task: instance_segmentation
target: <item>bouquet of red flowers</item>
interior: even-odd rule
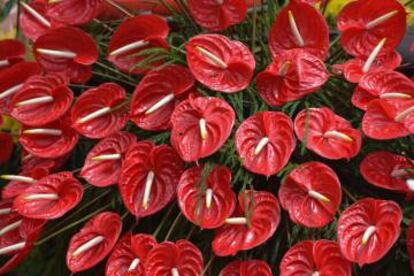
[[[414,1],[382,0],[356,0],[346,5],[335,18],[323,16],[330,1],[294,0],[287,1],[253,0],[181,0],[140,2],[105,0],[32,0],[18,5],[19,32],[27,43],[14,39],[0,41],[0,114],[22,124],[17,138],[6,132],[0,133],[1,190],[0,211],[0,274],[49,275],[66,275],[70,272],[94,275],[196,276],[201,275],[284,275],[338,276],[359,275],[407,275],[414,266],[414,210],[411,205],[414,189],[414,83],[411,77],[414,64],[401,55],[407,28],[406,6]]]

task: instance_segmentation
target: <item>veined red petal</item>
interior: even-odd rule
[[[265,261],[259,260],[249,260],[247,261],[234,261],[227,264],[220,272],[219,276],[252,276],[250,275],[259,276],[273,276],[272,272],[269,266]]]
[[[4,199],[9,199],[14,198],[21,194],[22,193],[28,188],[34,184],[30,182],[17,180],[11,180],[8,184],[4,186],[1,193],[1,197]],[[49,173],[48,169],[44,167],[36,167],[29,169],[23,169],[19,176],[27,177],[36,181],[48,175]]]
[[[14,64],[18,63],[24,60],[25,52],[25,45],[21,42],[17,40],[13,39],[5,39],[0,41],[0,72],[5,69],[10,67]]]
[[[64,0],[60,1],[55,1],[51,3],[49,2],[47,9],[47,15],[55,20],[63,23],[69,25],[82,25],[91,21],[99,14],[103,1],[104,0]]]

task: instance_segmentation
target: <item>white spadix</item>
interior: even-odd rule
[[[371,68],[375,60],[385,44],[387,39],[385,38],[383,38],[379,43],[373,50],[368,57],[362,68],[363,73],[367,73]]]
[[[78,124],[82,124],[92,120],[110,113],[111,112],[111,108],[109,107],[105,107],[103,108],[102,108],[81,118],[77,121]]]
[[[363,247],[364,246],[365,246],[371,237],[375,232],[376,231],[376,227],[374,226],[369,226],[365,231],[362,237],[361,243]]]
[[[179,276],[179,274],[178,269],[174,267],[174,268],[171,269],[171,276]]]
[[[149,208],[148,207],[148,204],[152,187],[154,181],[155,175],[153,171],[149,171],[146,178],[145,185],[144,194],[142,203],[142,207],[145,209]]]
[[[410,191],[414,191],[414,179],[407,179],[406,182],[407,186]]]
[[[6,175],[0,175],[0,179],[2,179],[12,181],[17,181],[32,184],[36,182],[36,180],[30,177],[17,175],[10,175],[4,174]]]
[[[109,56],[114,56],[122,54],[132,50],[138,49],[143,47],[149,44],[150,43],[144,40],[140,40],[140,41],[133,42],[123,46],[109,53]]]
[[[20,5],[31,15],[35,18],[43,25],[48,28],[51,28],[51,23],[44,17],[34,9],[30,6],[24,2],[22,1],[20,1]]]
[[[263,137],[259,142],[255,148],[254,153],[255,156],[259,154],[260,154],[260,153],[269,142],[269,138],[267,137]]]
[[[247,224],[247,218],[243,217],[233,217],[231,218],[227,218],[225,221],[226,224],[239,225],[243,225]]]
[[[96,236],[96,237],[90,240],[79,247],[72,253],[72,256],[76,256],[94,247],[104,241],[104,237],[102,236]]]
[[[206,140],[207,138],[207,131],[206,120],[202,118],[202,119],[199,120],[200,135],[202,140]]]
[[[23,87],[23,84],[19,84],[14,86],[13,86],[0,93],[0,100],[4,99],[5,98],[14,94]]]
[[[23,221],[21,220],[19,220],[6,226],[1,229],[0,230],[0,237],[11,231],[15,230],[16,229],[21,225]]]
[[[299,47],[302,47],[306,44],[305,43],[296,23],[295,18],[292,12],[290,11],[288,11],[289,23],[292,32],[295,38],[296,42]]]
[[[279,76],[281,76],[282,77],[286,75],[292,63],[290,62],[292,61],[287,61],[283,63],[279,70],[279,74],[278,72]]]
[[[135,258],[131,263],[128,269],[128,272],[132,271],[137,268],[140,262],[140,259],[139,258]]]
[[[43,55],[52,56],[50,57],[64,58],[71,59],[76,57],[76,53],[69,51],[55,50],[51,49],[37,48],[37,52]]]
[[[352,142],[354,140],[351,137],[341,132],[333,130],[332,130],[324,133],[324,137],[327,138],[334,138],[344,140],[348,142]]]
[[[12,210],[10,209],[12,208],[1,208],[0,211],[0,215],[6,215],[10,214]]]
[[[173,93],[171,93],[164,97],[159,101],[145,111],[145,115],[148,115],[154,112],[167,104],[172,101],[175,97]]]
[[[18,107],[29,105],[38,104],[53,102],[53,100],[54,100],[52,96],[42,96],[44,97],[31,98],[33,99],[26,100],[19,102],[16,103],[15,106]]]
[[[203,48],[199,46],[196,46],[196,49],[205,57],[210,61],[217,66],[222,69],[226,69],[227,67],[227,65],[224,61],[214,54]]]
[[[398,14],[398,12],[397,10],[393,10],[393,11],[387,13],[372,20],[366,24],[366,29],[370,29],[375,27],[383,23],[397,14]]]
[[[213,190],[211,188],[207,188],[209,189],[206,189],[206,207],[209,209],[211,207],[213,196]]]
[[[323,202],[328,203],[330,202],[330,199],[322,194],[318,192],[311,190],[309,190],[308,193],[309,196],[317,200],[319,200]]]
[[[413,112],[414,112],[414,106],[412,106],[408,108],[403,111],[396,116],[394,120],[397,122],[402,122],[407,116]]]
[[[121,154],[104,154],[102,155],[98,155],[91,158],[91,160],[96,161],[114,160],[117,160],[121,159]]]
[[[60,197],[58,195],[53,193],[48,194],[44,193],[46,194],[32,194],[25,197],[24,199],[29,201],[34,200],[44,200],[42,199],[51,200],[56,200]]]
[[[22,242],[14,244],[1,248],[0,249],[0,255],[3,255],[8,254],[12,252],[20,250],[24,248],[26,244],[26,242]]]
[[[380,95],[380,98],[383,99],[410,99],[413,97],[410,95],[405,93],[395,92],[388,92]]]
[[[62,135],[62,131],[58,129],[47,129],[39,128],[37,129],[28,129],[23,131],[23,134],[28,134],[43,135],[60,136]]]
[[[9,61],[7,60],[0,60],[0,68],[3,67],[8,66],[9,65]]]

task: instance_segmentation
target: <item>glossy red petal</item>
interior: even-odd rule
[[[122,229],[122,222],[120,217],[117,213],[111,212],[102,212],[88,221],[80,231],[71,238],[66,257],[66,263],[70,271],[74,273],[86,270],[94,266],[105,258],[110,252],[115,245],[118,239]],[[96,242],[93,246],[84,250],[85,246],[83,246],[92,240]]]
[[[269,266],[265,261],[257,260],[249,260],[247,261],[234,261],[226,265],[220,272],[219,276],[253,276],[251,275],[258,276],[274,276]]]
[[[85,163],[79,175],[89,183],[98,187],[106,187],[117,183],[121,172],[122,161],[130,145],[132,145],[137,139],[134,134],[125,132],[119,132],[107,137],[99,142],[88,154],[85,160]],[[106,155],[119,155],[119,158],[115,159],[109,159],[97,160],[95,159]]]
[[[0,71],[0,114],[9,113],[9,103],[12,98],[12,96],[22,88],[25,81],[30,77],[41,73],[41,68],[37,63],[33,62],[20,62],[4,70]]]
[[[99,14],[103,0],[63,0],[54,2],[48,4],[47,11],[47,15],[56,20],[68,25],[81,25],[89,22],[93,19]]]
[[[412,218],[408,229],[406,241],[407,245],[407,249],[410,263],[411,269],[413,272],[414,270],[414,221]]]
[[[397,240],[400,233],[400,223],[402,219],[402,213],[400,207],[394,201],[380,200],[370,198],[366,198],[356,202],[343,211],[339,219],[337,227],[338,242],[343,256],[350,261],[357,263],[361,266],[375,262],[381,259],[390,249]]]
[[[73,127],[81,134],[89,138],[96,139],[103,138],[115,133],[124,128],[128,120],[128,107],[126,103],[126,92],[122,87],[114,83],[105,83],[84,92],[77,100],[71,111],[71,119]],[[85,117],[105,108],[109,109],[106,113],[91,119],[86,120]],[[84,123],[81,121],[85,119]]]
[[[201,83],[211,89],[226,93],[232,93],[240,91],[248,87],[252,78],[255,65],[254,57],[246,45],[238,41],[229,40],[226,36],[215,34],[205,34],[192,37],[186,46],[187,58],[187,62],[190,69],[195,78]]]
[[[275,232],[279,224],[281,215],[279,205],[275,196],[269,192],[260,191],[248,191],[244,196],[241,192],[239,195],[239,204],[232,217],[245,217],[247,212],[249,212],[250,226],[249,228],[247,224],[235,225],[229,224],[218,229],[212,242],[212,248],[215,255],[220,256],[225,256],[234,255],[240,251],[248,250],[260,245],[269,239]],[[246,206],[248,209],[244,210]]]
[[[236,202],[236,197],[231,187],[231,172],[227,167],[223,166],[215,165],[207,177],[204,183],[200,183],[203,171],[203,167],[194,167],[187,170],[181,176],[177,189],[177,195],[179,206],[182,212],[188,220],[204,229],[205,228],[209,229],[216,228],[224,224],[226,219],[233,213]]]
[[[35,168],[42,168],[49,171],[50,172],[56,172],[65,164],[68,159],[70,154],[65,155],[58,158],[52,159],[47,159],[36,157],[31,154],[24,151],[23,152],[21,160],[22,166],[22,171],[31,170]]]
[[[346,159],[350,159],[356,156],[360,152],[362,141],[362,135],[358,130],[353,128],[350,122],[334,113],[331,109],[324,107],[320,108],[311,108],[302,110],[295,119],[294,125],[296,134],[301,141],[303,141],[306,133],[307,133],[306,147],[324,158],[335,160],[344,158]]]
[[[131,146],[125,156],[119,181],[119,189],[125,206],[131,213],[138,217],[143,217],[148,216],[157,212],[163,208],[174,198],[179,179],[184,168],[183,162],[172,148],[167,145],[162,145],[156,146],[152,141],[140,141]],[[149,196],[145,199],[145,189]]]
[[[200,159],[208,156],[216,152],[225,142],[228,138],[230,134],[235,121],[235,113],[230,105],[225,101],[221,99],[213,97],[194,97],[190,96],[188,99],[180,103],[175,109],[171,117],[172,130],[171,133],[171,143],[182,159],[188,162],[196,161]]]
[[[75,130],[70,127],[70,119],[66,116],[49,124],[42,126],[42,129],[52,130],[57,132],[61,132],[61,135],[39,134],[32,134],[26,133],[33,131],[33,128],[23,127],[22,132],[20,136],[19,141],[26,151],[37,157],[44,158],[56,158],[61,157],[69,153],[76,145],[78,141],[78,135]]]
[[[166,41],[169,31],[168,25],[164,19],[157,15],[140,15],[130,18],[129,18],[122,22],[114,33],[109,44],[107,59],[119,69],[127,73],[138,74],[144,73],[148,71],[134,66],[149,56],[150,55],[139,52],[153,48],[168,48],[168,44]],[[157,66],[164,62],[159,60],[146,65],[151,66]],[[122,48],[126,46],[135,45],[131,43],[136,43],[134,48]],[[118,50],[123,50],[121,51],[115,52]]]
[[[18,63],[24,60],[25,52],[25,45],[21,42],[17,40],[13,39],[5,39],[0,41],[0,72],[4,69],[9,67],[16,63]]]
[[[14,206],[19,213],[23,216],[38,219],[54,219],[59,218],[78,205],[82,198],[83,194],[83,187],[79,181],[68,172],[61,172],[44,177],[26,189],[14,199]],[[55,196],[55,198],[46,198],[46,196]],[[41,197],[45,195],[45,199]]]
[[[210,0],[188,0],[188,8],[191,15],[195,22],[202,27],[208,30],[213,31],[220,31],[224,30],[233,25],[238,24],[243,21],[246,15],[247,11],[247,6],[245,0],[228,0],[224,1]]]
[[[376,72],[368,73],[362,77],[352,97],[352,103],[356,106],[364,110],[367,110],[369,104],[372,100],[380,98],[395,99],[405,99],[409,100],[414,98],[414,82],[404,75],[395,71],[389,71],[387,72]]]
[[[202,255],[199,249],[189,241],[185,240],[179,240],[175,243],[166,241],[155,246],[148,255],[146,263],[146,276],[178,275],[193,276],[197,276],[202,274],[204,264]],[[172,270],[176,270],[177,274],[172,274]]]
[[[329,46],[329,29],[324,17],[320,13],[319,11],[309,4],[297,1],[291,1],[288,5],[281,10],[273,24],[269,37],[269,46],[271,53],[274,58],[283,51],[300,48],[304,49],[323,60],[327,57]],[[292,22],[289,14],[292,15],[302,41],[299,42],[297,36],[296,38]]]
[[[337,210],[341,202],[341,184],[336,174],[331,168],[324,164],[319,162],[307,162],[292,170],[279,188],[279,197],[282,208],[288,211],[291,220],[306,227],[315,228],[323,227],[331,222],[334,218]]]
[[[308,240],[297,243],[286,252],[280,264],[280,275],[283,276],[306,275],[321,275],[352,276],[352,264],[344,258],[341,254],[338,244],[335,242],[327,240],[320,240],[314,241]]]
[[[267,103],[272,106],[278,106],[301,98],[316,91],[328,80],[329,76],[328,72],[322,60],[305,50],[297,49],[283,52],[277,55],[277,59],[274,59],[272,63],[263,71],[259,73],[256,79],[256,86],[260,96]]]
[[[82,30],[74,27],[64,27],[62,28],[54,29],[38,38],[33,45],[33,54],[36,59],[44,69],[48,72],[62,73],[68,76],[72,82],[83,83],[87,81],[91,75],[91,70],[90,66],[98,60],[98,51],[95,42],[91,36]],[[53,53],[44,52],[45,49],[59,52],[63,51],[65,56],[64,58],[61,53]]]
[[[1,197],[4,199],[9,199],[14,198],[21,194],[22,193],[28,188],[34,184],[22,181],[15,180],[11,180],[7,185],[5,185],[1,192]],[[38,180],[48,175],[49,173],[48,169],[44,167],[34,167],[36,168],[23,170],[19,175],[20,176],[30,177],[31,178],[35,180]]]
[[[342,32],[341,37],[341,45],[347,53],[356,57],[367,57],[371,51],[383,38],[387,39],[384,50],[391,51],[397,47],[403,38],[406,30],[406,11],[402,4],[396,0],[385,0],[379,2],[375,0],[358,0],[350,3],[345,6],[339,14],[337,18],[337,29]],[[383,21],[378,21],[372,25],[367,25],[382,17],[393,12],[397,13]]]
[[[378,187],[389,190],[403,192],[409,192],[409,187],[406,182],[414,173],[414,167],[410,160],[403,156],[384,151],[376,151],[370,153],[364,158],[360,164],[360,172],[366,181],[371,184]]]
[[[151,131],[157,131],[169,129],[171,127],[170,120],[172,112],[181,99],[187,95],[193,86],[195,81],[190,71],[185,67],[178,65],[170,65],[158,70],[150,71],[140,82],[134,92],[131,103],[131,120],[140,128]]]
[[[371,101],[365,114],[362,120],[362,129],[365,135],[373,139],[384,140],[394,139],[404,137],[414,132],[413,125],[414,127],[414,121],[409,118],[412,118],[412,113],[407,113],[414,105],[414,100],[393,100],[380,99]]]
[[[12,155],[14,147],[13,138],[10,134],[6,133],[0,132],[0,149],[1,147],[0,156],[0,165],[4,163],[10,159]]]
[[[273,175],[280,171],[287,163],[296,146],[296,140],[293,133],[293,124],[290,118],[282,112],[274,112],[266,111],[257,113],[242,122],[235,135],[235,142],[237,151],[242,161],[243,166],[249,171],[267,176]]]
[[[73,100],[73,92],[67,85],[67,79],[61,75],[55,74],[51,74],[44,77],[36,76],[28,79],[23,86],[13,97],[10,103],[10,113],[15,119],[24,124],[30,126],[41,126],[52,122],[58,119],[67,112],[71,105]],[[24,105],[20,105],[26,101],[46,97],[52,97],[51,101],[47,102]],[[41,83],[43,79],[45,83]]]
[[[107,262],[105,273],[106,276],[145,276],[145,261],[149,252],[158,244],[153,236],[145,234],[140,234],[132,235],[131,233],[127,233],[120,239],[114,248]]]

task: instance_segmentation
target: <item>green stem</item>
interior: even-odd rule
[[[170,227],[170,228],[164,240],[165,241],[169,240],[170,236],[172,233],[179,220],[180,219],[182,214],[180,212],[175,219]]]
[[[215,258],[216,257],[212,254],[203,271],[201,275],[206,275],[206,273],[212,264]]]
[[[123,6],[112,0],[105,0],[107,3],[120,11],[129,17],[133,17],[134,15],[131,13],[125,8]]]
[[[407,7],[411,4],[414,3],[414,0],[409,0],[411,1],[407,1],[404,5],[406,7]]]
[[[131,82],[135,82],[135,80],[130,76],[124,73],[120,72],[120,71],[109,66],[105,64],[100,62],[96,62],[95,64],[107,70],[117,74],[124,77],[125,78],[131,81]]]
[[[171,205],[167,212],[163,218],[161,222],[153,233],[153,236],[156,237],[157,237],[157,236],[166,222],[172,212],[174,208],[175,204],[171,204]]]

